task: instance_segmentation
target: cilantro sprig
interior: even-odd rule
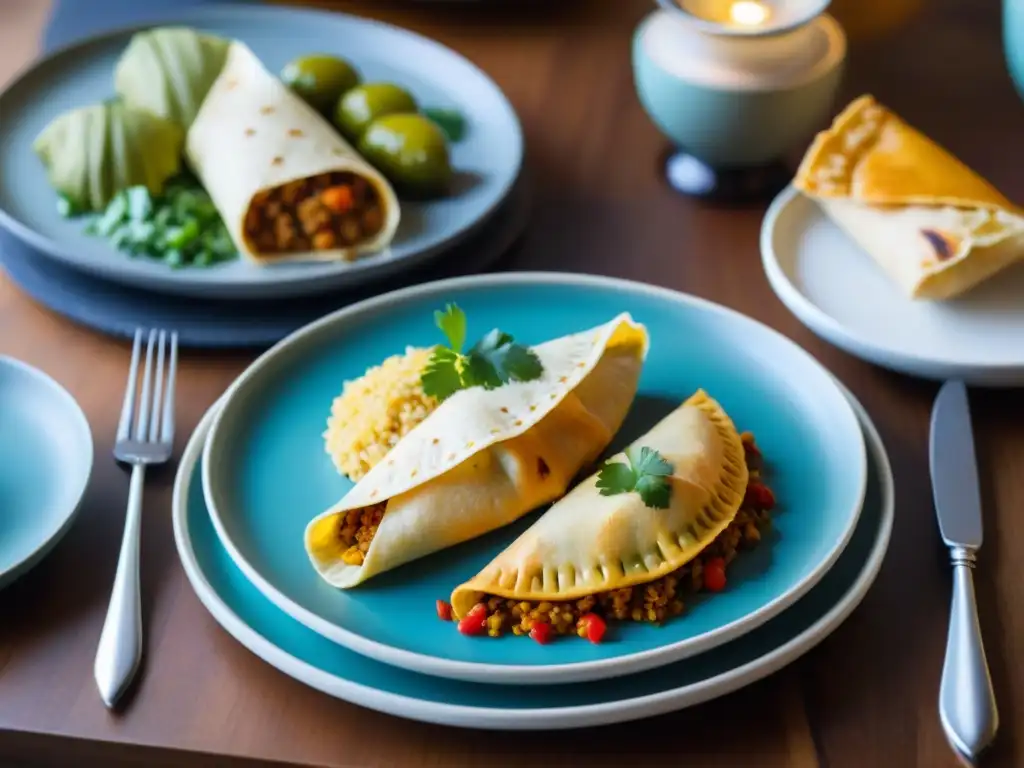
[[[478,341],[466,352],[462,351],[466,341],[466,315],[456,304],[450,302],[443,311],[434,311],[435,323],[445,336],[450,346],[436,346],[420,378],[425,394],[443,401],[459,390],[479,386],[490,390],[512,381],[530,381],[539,378],[544,371],[540,360],[532,350],[516,343],[512,336],[497,329],[491,331]]]
[[[668,479],[673,470],[672,465],[660,455],[658,451],[648,447],[631,447],[625,451],[628,464],[619,462],[606,462],[599,472],[597,486],[602,496],[609,496],[633,492],[638,493],[645,505],[652,508],[663,509],[668,507],[671,494],[671,485]]]

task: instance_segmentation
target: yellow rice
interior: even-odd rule
[[[391,356],[377,366],[369,368],[360,378],[345,382],[342,393],[333,401],[324,436],[326,451],[339,471],[356,482],[385,457],[392,447],[436,408],[439,401],[423,393],[420,376],[432,353],[432,349],[407,347],[404,354]]]

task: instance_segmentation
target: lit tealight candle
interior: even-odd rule
[[[729,17],[732,22],[738,25],[749,27],[755,27],[764,23],[767,19],[769,15],[769,9],[762,3],[755,0],[738,0],[731,4],[729,11]]]
[[[829,0],[658,0],[660,5],[677,13],[682,12],[695,25],[712,34],[748,36],[760,36],[780,34],[806,24],[822,13]]]

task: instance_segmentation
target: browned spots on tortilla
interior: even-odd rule
[[[539,477],[542,480],[546,478],[550,473],[550,469],[547,464],[542,457],[538,457],[537,464],[537,469]]]
[[[439,444],[439,438],[434,437],[432,441],[432,444],[435,445]]]
[[[952,257],[954,254],[953,246],[945,236],[939,231],[932,229],[922,229],[921,233],[935,252],[936,258],[940,261],[944,261]]]
[[[252,136],[256,133],[255,129],[251,128],[246,128],[244,132],[246,136]]]
[[[507,414],[509,413],[509,411],[507,407],[501,407],[500,410],[500,412]]]
[[[303,136],[303,131],[297,128],[293,128],[288,130],[288,135],[292,137],[299,137]]]
[[[276,165],[274,166],[281,165],[283,162],[283,157],[279,156],[275,156],[271,161],[272,165]]]
[[[264,106],[260,108],[260,113],[266,115],[273,113],[276,109],[272,106]]]

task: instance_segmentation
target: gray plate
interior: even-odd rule
[[[32,248],[0,229],[0,266],[19,288],[37,302],[79,324],[116,337],[131,338],[137,326],[171,328],[177,330],[181,346],[193,348],[267,348],[304,325],[343,306],[384,291],[446,277],[479,273],[504,266],[502,258],[520,237],[528,220],[530,201],[526,181],[523,177],[499,209],[480,230],[454,248],[443,262],[407,270],[381,284],[333,292],[317,297],[246,301],[193,298],[154,293],[102,280],[39,256]]]
[[[172,269],[156,261],[130,258],[82,231],[82,223],[61,218],[56,211],[56,195],[47,182],[43,166],[30,148],[34,138],[53,117],[72,107],[93,103],[113,95],[113,65],[138,27],[104,34],[59,50],[27,69],[0,97],[0,224],[44,254],[70,267],[119,283],[159,292],[196,297],[229,298],[279,298],[303,296],[360,285],[444,256],[449,248],[483,224],[507,196],[521,169],[524,144],[518,118],[505,96],[490,78],[462,56],[435,42],[396,27],[335,13],[264,6],[228,5],[184,9],[164,20],[244,40],[273,72],[293,57],[313,51],[335,52],[353,61],[367,80],[392,80],[408,88],[422,105],[459,109],[467,119],[466,139],[452,146],[452,162],[459,172],[454,195],[427,203],[402,202],[402,224],[389,251],[350,263],[280,264],[262,269],[240,260],[206,269]]]

